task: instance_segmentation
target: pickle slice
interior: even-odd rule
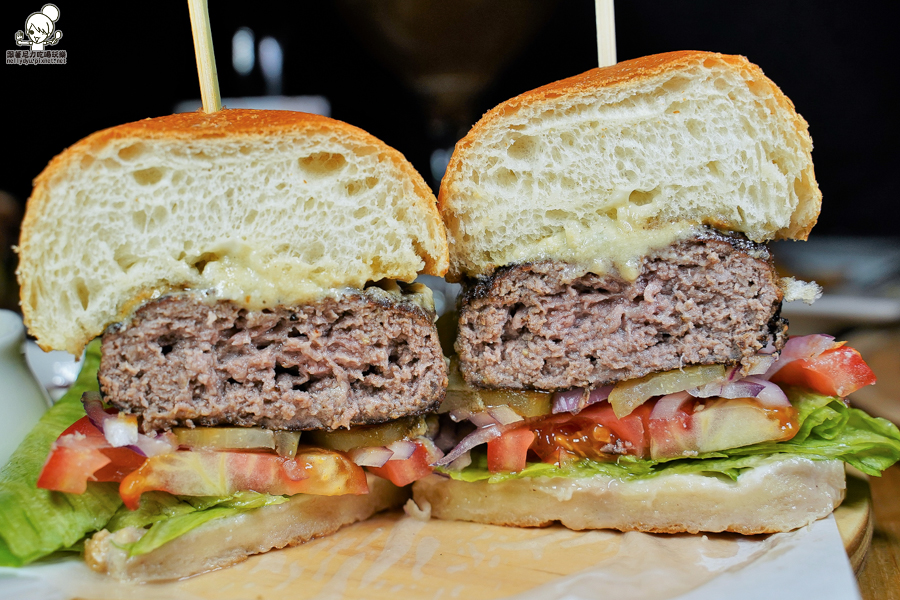
[[[526,418],[550,414],[552,407],[552,393],[527,390],[487,390],[474,388],[466,384],[459,371],[457,358],[454,356],[451,360],[449,372],[449,384],[445,399],[438,411],[440,413],[447,413],[459,410],[463,410],[473,413],[481,412],[489,408],[503,405],[508,406],[521,416]]]
[[[654,373],[641,378],[620,382],[614,387],[608,399],[617,418],[622,418],[654,396],[661,396],[686,390],[725,379],[726,369],[725,365],[716,365],[696,365],[659,373]]]
[[[296,456],[301,432],[297,431],[275,431],[274,434],[275,449],[277,454],[284,457],[293,458]]]
[[[423,435],[427,429],[424,416],[401,418],[384,424],[363,426],[355,426],[349,430],[319,431],[304,432],[304,442],[328,449],[346,452],[359,447],[369,447],[386,446],[396,441],[413,438]]]
[[[440,316],[436,323],[436,327],[444,356],[455,356],[454,344],[458,333],[458,324],[459,316],[456,310],[451,310]]]
[[[481,412],[491,407],[508,406],[519,415],[526,418],[550,414],[552,407],[552,394],[548,393],[526,390],[477,390],[473,389],[468,391],[448,391],[445,399],[438,411],[440,413],[447,413],[459,410],[464,410],[470,413]]]
[[[518,414],[526,418],[550,414],[552,407],[552,394],[548,393],[528,390],[480,390],[478,393],[483,403],[487,408],[504,405],[508,406]]]
[[[172,429],[180,446],[198,450],[260,449],[274,450],[276,447],[274,431],[258,428],[220,427],[209,427],[187,428],[177,427]]]

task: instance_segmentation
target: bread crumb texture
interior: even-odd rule
[[[447,267],[446,239],[432,192],[400,153],[359,129],[325,117],[280,111],[227,110],[211,115],[198,112],[145,120],[97,132],[58,155],[37,179],[26,212],[19,249],[21,302],[27,325],[42,347],[78,352],[90,339],[146,301],[172,290],[195,289],[213,290],[216,296],[256,307],[300,302],[329,287],[357,287],[385,278],[412,281],[419,272],[442,276]]]
[[[821,199],[811,161],[812,144],[807,125],[778,87],[744,57],[701,52],[676,52],[642,58],[587,72],[520,95],[490,110],[457,145],[441,187],[439,203],[446,223],[451,247],[451,280],[465,274],[482,275],[501,265],[547,258],[588,263],[597,256],[618,267],[656,245],[670,243],[692,225],[741,232],[758,243],[776,238],[805,238],[817,218]],[[643,245],[634,240],[646,237],[655,238]]]
[[[779,279],[779,286],[782,290],[784,294],[784,302],[802,301],[810,306],[823,295],[823,289],[815,282],[808,282],[791,277],[783,277]]]

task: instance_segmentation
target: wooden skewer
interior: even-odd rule
[[[602,67],[614,65],[617,61],[616,52],[615,22],[614,13],[614,4],[613,0],[595,0],[595,7],[597,31],[597,42],[599,66]]]
[[[208,12],[207,0],[188,0],[193,37],[195,53],[201,90],[203,109],[204,113],[213,113],[222,110],[221,98],[218,83],[215,59]]]

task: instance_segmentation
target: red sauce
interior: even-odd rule
[[[610,444],[615,445],[618,439],[609,429],[588,419],[574,417],[565,422],[559,422],[553,419],[537,423],[532,429],[537,437],[530,448],[545,462],[558,463],[573,459],[589,458],[600,461],[611,461],[616,459],[616,454],[601,451]]]
[[[562,414],[547,417],[532,423],[529,428],[537,435],[529,450],[544,462],[562,464],[584,458],[600,461],[615,461],[622,453],[632,455],[637,453],[633,444],[625,444],[610,428],[584,416],[576,416]],[[771,441],[784,441],[793,438],[798,430],[797,411],[794,407],[762,408],[753,399],[746,399],[745,402],[752,403],[764,411],[767,418],[778,422],[782,434]],[[685,426],[689,426],[690,421],[697,405],[711,403],[724,400],[699,399],[686,407],[686,419]],[[644,436],[650,436],[650,429],[645,426]],[[649,446],[649,440],[645,439],[644,446]],[[612,451],[611,446],[616,447],[616,451]]]
[[[798,415],[797,410],[793,407],[780,407],[778,408],[766,408],[764,409],[768,418],[774,420],[778,420],[780,424],[780,428],[783,433],[783,436],[774,441],[784,441],[792,439],[797,433],[799,428],[798,423]]]

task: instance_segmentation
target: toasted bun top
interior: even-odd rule
[[[224,110],[214,114],[188,113],[134,122],[94,133],[56,156],[35,181],[22,226],[18,271],[24,320],[42,348],[78,352],[108,325],[121,320],[143,302],[174,290],[212,290],[214,297],[237,301],[249,306],[297,303],[333,287],[363,287],[366,282],[385,278],[412,281],[419,272],[442,276],[449,262],[446,238],[432,192],[402,154],[358,128],[322,116],[283,111]]]
[[[547,258],[589,263],[628,270],[637,258],[703,225],[742,233],[758,243],[776,238],[805,239],[817,218],[821,202],[811,157],[812,144],[806,123],[780,89],[746,58],[689,50],[645,57],[598,69],[524,93],[490,110],[457,145],[440,188],[439,204],[451,242],[450,280],[466,275],[482,275],[501,265]]]

